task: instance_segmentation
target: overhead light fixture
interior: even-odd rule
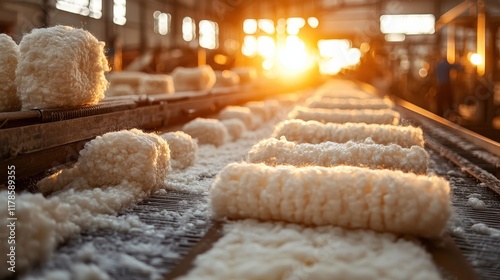
[[[396,33],[389,33],[391,34],[386,34],[384,37],[386,42],[401,42],[405,41],[406,36],[404,35],[406,34]]]
[[[397,33],[409,35],[424,34],[435,34],[435,16],[431,14],[407,14],[405,15],[382,15],[380,18],[380,31],[385,34]]]

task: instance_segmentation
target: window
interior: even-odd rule
[[[162,35],[166,35],[170,30],[171,20],[171,15],[167,13],[163,13],[159,11],[155,11],[153,14],[154,20],[154,32]]]
[[[126,0],[114,0],[113,15],[113,22],[116,24],[120,25],[124,25],[126,22]]]
[[[184,40],[188,42],[193,40],[196,36],[196,25],[194,19],[193,19],[189,17],[184,17],[182,25],[182,35]]]
[[[200,35],[199,42],[200,46],[209,49],[216,49],[218,46],[218,32],[219,32],[217,23],[207,20],[201,20],[199,23],[199,31]]]
[[[56,0],[56,7],[57,9],[72,13],[79,14],[84,16],[88,16],[99,20],[102,16],[102,0]]]

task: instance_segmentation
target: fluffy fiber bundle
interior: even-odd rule
[[[253,130],[255,126],[254,123],[251,110],[250,109],[246,107],[236,106],[228,106],[221,110],[218,117],[220,120],[237,119],[241,120],[245,125],[248,130]]]
[[[262,164],[233,163],[225,167],[218,175],[210,190],[212,210],[217,218],[226,217],[232,219],[250,218],[290,222],[316,226],[331,225],[349,228],[361,228],[379,231],[428,237],[438,237],[445,229],[450,214],[449,195],[450,187],[447,181],[438,177],[419,176],[414,174],[388,170],[373,170],[349,166],[296,168],[291,166],[270,167]]]
[[[371,99],[335,98],[314,98],[308,101],[307,107],[312,108],[338,109],[369,109],[376,110],[387,109],[391,109],[394,105],[391,100],[385,99]]]
[[[223,123],[232,139],[234,141],[238,140],[243,134],[246,130],[245,124],[239,119],[227,119],[220,121]]]
[[[19,51],[19,47],[12,39],[12,38],[5,34],[0,34],[0,112],[17,111],[21,109],[21,103],[16,94],[15,71],[18,63]]]
[[[355,89],[321,89],[316,92],[315,96],[316,96],[324,98],[339,98],[343,99],[347,98],[356,99],[378,99],[380,98],[372,94],[367,93],[363,91]]]
[[[170,153],[168,143],[155,134],[148,134],[136,129],[126,131],[111,132],[97,137],[85,145],[74,168],[63,170],[42,180],[37,184],[41,192],[46,193],[65,188],[81,189],[117,185],[123,181],[135,182],[141,185],[144,190],[149,190],[162,185],[170,168]]]
[[[439,280],[441,276],[429,253],[418,244],[391,234],[381,233],[365,230],[350,230],[329,226],[311,228],[292,224],[270,222],[262,223],[252,220],[225,223],[224,234],[207,253],[196,256],[193,269],[178,280],[199,279],[213,280],[218,279],[274,280],[293,279],[314,280],[341,279],[374,279],[397,280]]]
[[[197,139],[199,144],[211,144],[215,146],[220,146],[224,144],[229,136],[226,127],[218,120],[214,119],[196,118],[183,126],[182,130],[188,134],[192,137]]]
[[[184,169],[193,164],[196,158],[196,154],[198,150],[198,146],[196,140],[192,138],[189,134],[181,131],[176,131],[162,134],[161,137],[168,143],[170,150],[171,166],[176,169]]]
[[[354,123],[379,124],[385,124],[398,125],[400,116],[398,112],[391,110],[345,110],[333,109],[311,108],[297,106],[289,115],[289,119],[301,119],[306,121],[313,120],[329,123],[345,123],[349,122]]]
[[[212,88],[216,81],[216,77],[214,71],[210,66],[206,65],[204,66],[191,68],[179,67],[175,68],[171,75],[173,79],[174,85],[176,91],[199,91],[208,90]]]
[[[403,148],[396,144],[386,145],[375,144],[371,141],[366,141],[362,143],[349,142],[345,143],[325,142],[314,144],[305,143],[299,144],[287,141],[284,137],[280,140],[273,138],[263,140],[252,147],[247,156],[247,161],[253,163],[264,163],[268,165],[292,165],[297,167],[315,165],[329,167],[339,165],[345,165],[365,167],[373,169],[387,169],[400,170],[404,172],[412,172],[420,174],[425,174],[427,170],[429,159],[427,152],[422,147],[416,146],[409,148]]]
[[[34,29],[31,33],[24,36],[20,43],[20,57],[16,73],[17,93],[21,100],[23,110],[39,108],[50,108],[81,105],[98,103],[103,97],[108,84],[104,72],[109,70],[106,58],[104,54],[104,43],[100,42],[90,33],[84,30],[63,26],[56,26],[51,28],[41,29]]]
[[[107,133],[89,142],[80,153],[80,158],[73,168],[63,170],[40,181],[38,185],[40,191],[46,193],[58,191],[45,198],[40,194],[23,193],[16,196],[16,216],[19,220],[16,224],[16,236],[21,242],[16,242],[16,270],[21,272],[50,257],[57,245],[72,235],[84,230],[93,230],[97,228],[113,226],[109,215],[115,215],[120,211],[144,198],[161,187],[169,169],[169,151],[167,143],[158,136],[135,130]],[[0,193],[0,204],[6,205],[7,193]],[[7,242],[0,242],[0,250],[7,252]],[[8,212],[0,210],[0,218],[6,220]],[[4,277],[7,270],[3,269],[0,273],[0,277]]]
[[[172,77],[168,75],[158,74],[147,74],[141,77],[140,82],[138,86],[138,94],[154,95],[155,94],[173,94],[175,90],[173,81]]]
[[[245,107],[246,107],[250,109],[253,115],[257,115],[258,116],[264,121],[266,121],[272,118],[273,114],[272,108],[265,102],[261,101],[253,101],[245,103]]]
[[[386,145],[393,143],[406,148],[416,145],[422,147],[424,146],[423,132],[420,128],[409,126],[401,126],[373,124],[353,123],[340,124],[330,123],[321,123],[317,121],[287,120],[277,125],[273,133],[273,137],[278,138],[284,136],[287,140],[302,143],[310,143],[315,144],[328,141],[342,143],[350,141],[363,141],[370,137],[374,143]]]

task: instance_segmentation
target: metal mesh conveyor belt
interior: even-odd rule
[[[161,194],[156,194],[120,215],[123,217],[129,214],[137,215],[144,224],[154,227],[154,234],[145,234],[144,228],[123,232],[112,230],[100,230],[90,233],[84,233],[69,240],[64,244],[60,246],[50,261],[44,264],[43,268],[33,271],[30,276],[40,276],[48,271],[61,270],[70,271],[75,262],[93,263],[107,261],[106,272],[112,279],[160,279],[170,272],[199,241],[212,225],[208,215],[192,210],[203,208],[207,209],[206,197],[202,195],[172,191],[168,191]],[[143,263],[143,264],[127,261],[128,255]],[[161,216],[166,210],[179,215]],[[86,250],[90,246],[92,250]]]
[[[486,235],[477,232],[471,229],[472,225],[479,223],[485,223],[488,227],[500,229],[500,214],[497,209],[500,209],[500,196],[475,179],[463,173],[460,168],[456,166],[444,159],[434,151],[429,150],[431,157],[430,169],[437,174],[446,178],[450,182],[452,194],[451,199],[454,212],[454,216],[449,226],[448,232],[452,235],[453,240],[462,253],[477,272],[481,279],[500,279],[500,236]],[[479,210],[472,208],[468,203],[468,199],[474,194],[479,195],[481,200],[486,204],[487,208]]]
[[[463,138],[446,126],[433,123],[412,113],[411,118],[404,121],[415,126],[419,126],[423,128],[427,151],[431,158],[429,170],[445,178],[450,182],[451,190],[451,201],[454,213],[448,227],[448,231],[457,247],[475,270],[480,279],[500,279],[500,188],[499,177],[500,160],[497,156],[475,145]],[[486,205],[486,209],[474,209],[469,203],[470,197],[475,197],[483,201]],[[471,227],[481,223],[492,229],[488,234]]]
[[[152,234],[147,234],[148,228],[141,227],[130,231],[102,230],[84,233],[69,240],[60,246],[53,257],[38,271],[31,272],[30,276],[36,276],[51,270],[70,270],[75,261],[92,264],[98,261],[109,261],[103,266],[111,279],[157,279],[168,278],[183,266],[196,249],[213,230],[213,223],[210,219],[206,195],[170,191],[154,195],[123,213],[120,217],[136,215],[142,223],[154,229]],[[474,166],[461,166],[449,161],[443,154],[451,153],[471,159],[470,153],[466,153],[458,147],[453,147],[452,143],[446,143],[446,152],[440,143],[444,143],[444,137],[453,138],[454,134],[435,133],[437,128],[423,126],[427,142],[426,149],[431,157],[429,171],[449,179],[452,189],[452,203],[455,215],[450,223],[448,232],[452,235],[454,242],[482,279],[500,279],[500,236],[481,234],[471,228],[473,224],[482,223],[491,228],[500,229],[500,196],[477,179],[467,174],[464,170],[487,170],[485,180],[490,184],[495,184],[494,175],[488,173],[498,169],[486,160],[468,161]],[[468,199],[473,193],[486,203],[487,208],[482,210],[473,209],[468,203]],[[132,262],[124,262],[124,256],[130,256],[141,262],[144,266],[136,265]],[[85,256],[85,247],[92,247],[90,252],[98,257]],[[487,152],[477,151],[482,159],[487,158]],[[188,271],[189,266],[179,273]],[[419,125],[411,120],[406,121]],[[197,180],[202,180],[207,178],[201,177]],[[217,238],[211,238],[211,242]]]

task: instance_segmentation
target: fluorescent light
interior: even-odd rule
[[[380,29],[383,34],[397,33],[409,35],[420,34],[434,34],[435,30],[435,19],[434,15],[430,14],[408,14],[406,15],[382,15],[380,18]]]

